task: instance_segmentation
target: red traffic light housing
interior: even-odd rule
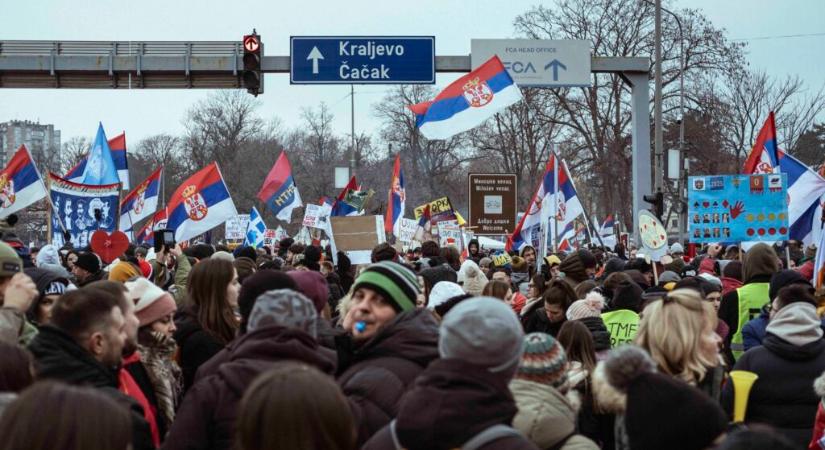
[[[251,94],[256,96],[263,92],[263,75],[261,71],[262,44],[259,36],[254,29],[252,34],[244,36],[242,41],[244,53],[243,58],[243,71],[242,76],[243,86]]]

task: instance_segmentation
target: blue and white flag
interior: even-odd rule
[[[90,150],[85,168],[83,172],[80,184],[91,185],[107,185],[119,183],[120,179],[113,158],[104,130],[101,123],[99,126],[95,140]]]
[[[260,248],[264,246],[265,234],[267,227],[257,209],[253,205],[250,215],[244,246],[250,246],[256,248]]]

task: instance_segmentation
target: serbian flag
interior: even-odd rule
[[[397,155],[394,165],[393,173],[388,198],[388,204],[385,219],[385,231],[392,234],[397,237],[400,236],[400,230],[401,218],[403,218],[405,207],[405,184],[403,172],[400,166],[400,155]]]
[[[424,209],[419,219],[418,226],[414,235],[413,239],[419,242],[423,242],[430,234],[431,237],[431,231],[432,225],[431,221],[432,217],[431,213],[430,204],[427,204]]]
[[[154,246],[153,231],[165,229],[167,224],[167,209],[164,208],[157,211],[150,220],[146,222],[142,228],[138,232],[135,237],[137,244],[144,244]]]
[[[788,214],[790,227],[789,234],[790,239],[802,241],[805,245],[809,245],[818,241],[821,228],[822,214],[822,198],[825,193],[825,179],[814,170],[778,148],[774,115],[772,111],[759,133],[756,141],[746,161],[743,173],[750,174],[775,173],[787,173]]]
[[[108,140],[111,155],[119,178],[122,184],[122,189],[127,191],[130,187],[130,181],[128,167],[125,132],[113,138]],[[81,183],[83,173],[86,167],[88,155],[84,155],[65,175],[63,178],[76,183]]]
[[[416,116],[416,126],[427,139],[445,139],[478,126],[497,112],[521,100],[522,96],[520,90],[506,70],[497,55],[492,58],[468,74],[463,76],[445,88],[434,100],[409,106]]]
[[[121,202],[120,209],[121,211],[120,224],[120,230],[131,230],[135,223],[151,215],[157,210],[159,197],[161,177],[163,168],[159,167],[152,174],[125,197]]]
[[[29,151],[25,145],[21,145],[9,161],[5,168],[0,173],[0,218],[4,218],[11,214],[21,210],[34,203],[46,197],[48,193],[36,167]]]
[[[559,242],[557,250],[563,252],[568,252],[573,249],[573,245],[571,245],[571,241],[573,241],[577,233],[574,230],[574,222],[569,222],[565,227],[559,236]]]
[[[202,234],[223,223],[231,217],[237,216],[237,211],[217,164],[213,162],[183,182],[170,198],[168,206],[168,219],[167,228],[175,230],[175,238],[176,242],[182,242]]]
[[[279,220],[290,222],[293,209],[303,206],[300,194],[294,181],[291,170],[291,166],[288,160],[285,152],[281,152],[280,156],[266,178],[263,185],[257,195],[258,199],[266,204]]]
[[[615,247],[616,243],[615,226],[615,221],[612,214],[609,214],[605,219],[600,228],[599,233],[602,243],[606,246],[611,247]]]

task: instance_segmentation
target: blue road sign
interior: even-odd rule
[[[290,80],[291,84],[435,84],[435,37],[428,36],[292,36],[290,46],[291,63]]]

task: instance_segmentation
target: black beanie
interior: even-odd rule
[[[612,309],[626,309],[638,312],[643,293],[643,289],[639,285],[632,281],[623,281],[615,288],[612,299]]]
[[[313,271],[320,271],[320,266],[319,262],[321,258],[321,249],[318,247],[310,245],[305,248],[303,254],[304,254],[304,258],[303,262],[306,267]]]
[[[771,301],[777,297],[778,293],[782,288],[795,284],[802,284],[812,288],[810,281],[808,280],[798,272],[794,270],[783,270],[774,274],[771,278],[769,288],[769,300]]]
[[[83,252],[78,254],[77,261],[76,259],[75,265],[93,274],[99,272],[101,267],[101,262],[97,255],[91,252]]]
[[[238,306],[241,317],[240,332],[245,334],[247,322],[258,297],[268,291],[279,289],[288,289],[297,290],[297,286],[294,280],[284,272],[264,269],[266,270],[260,270],[246,278],[243,283],[238,296]]]
[[[666,448],[670,450],[705,450],[726,430],[728,421],[725,413],[718,404],[700,390],[678,379],[656,372],[655,364],[645,351],[633,345],[626,345],[614,350],[604,363],[604,374],[608,383],[619,392],[626,393],[625,426],[630,447],[634,450],[657,450]]]

